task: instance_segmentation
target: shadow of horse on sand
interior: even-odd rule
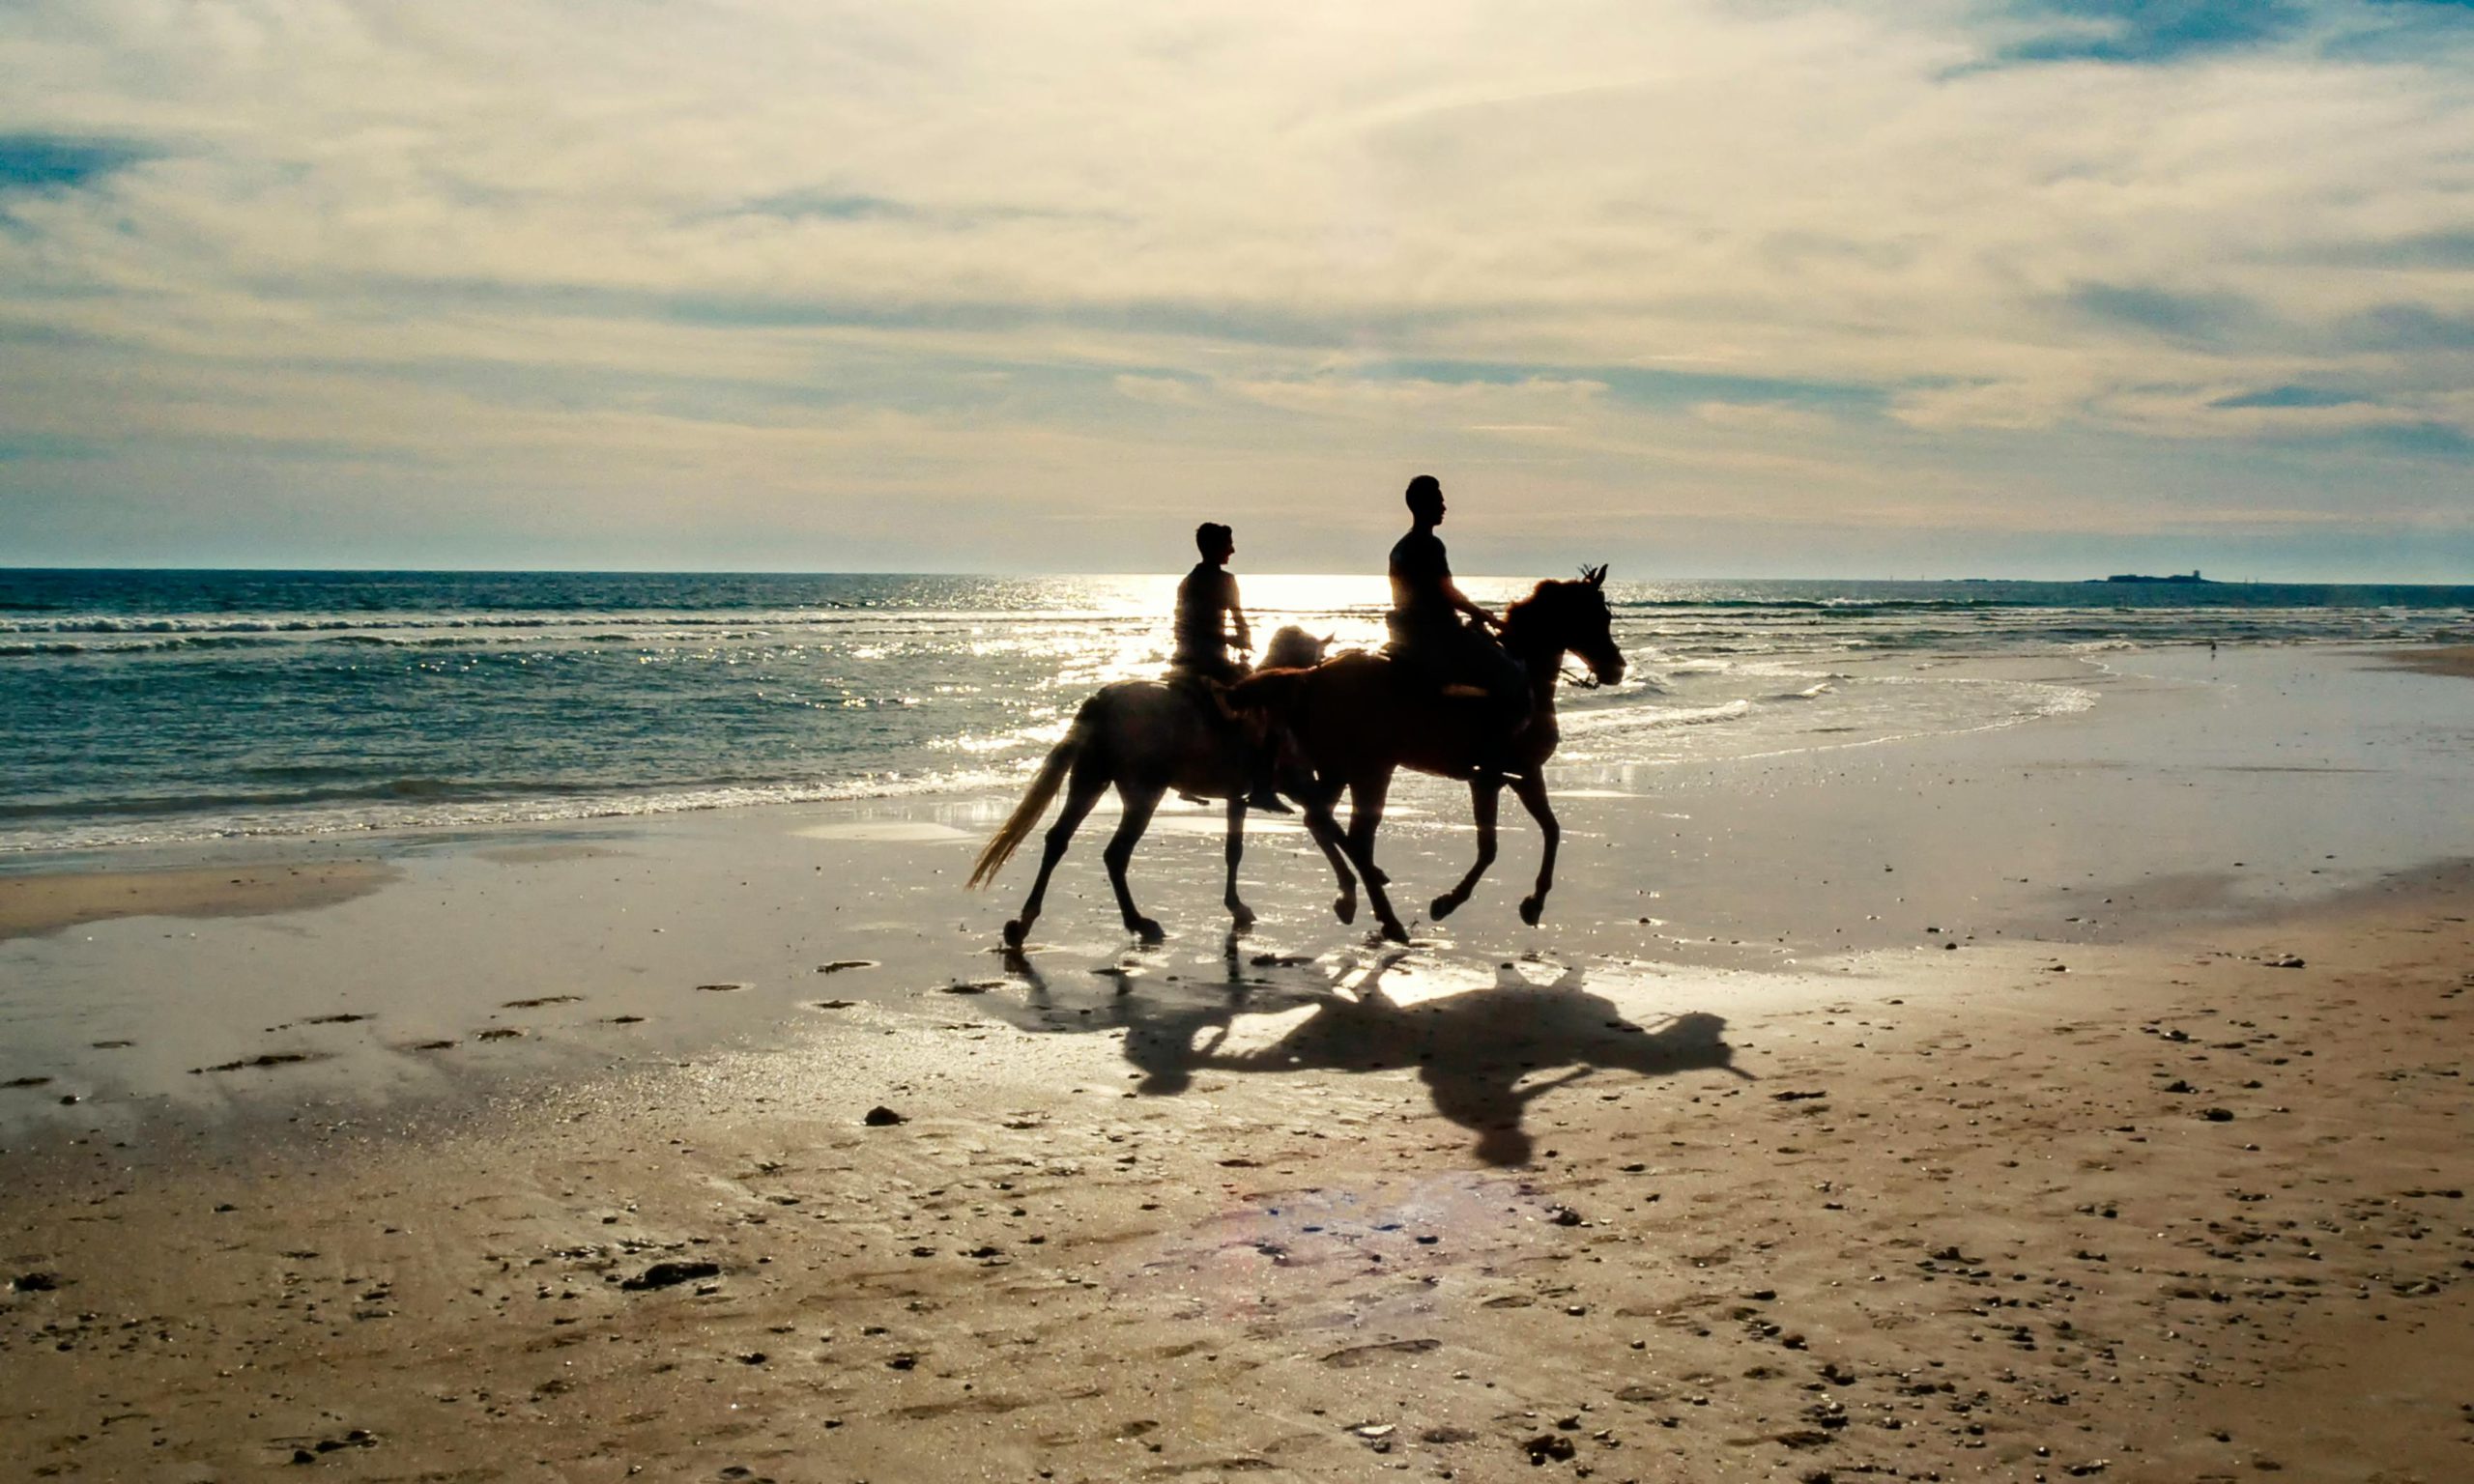
[[[1411,954],[1394,949],[1373,959],[1343,994],[1331,983],[1305,991],[1266,988],[1244,975],[1231,934],[1228,981],[1208,1002],[1157,1002],[1134,991],[1122,995],[1101,1025],[1124,1031],[1124,1058],[1143,1074],[1133,1090],[1142,1096],[1174,1096],[1188,1091],[1196,1072],[1259,1073],[1317,1070],[1347,1072],[1414,1069],[1439,1115],[1476,1134],[1475,1155],[1492,1166],[1527,1163],[1534,1145],[1524,1124],[1529,1103],[1551,1091],[1608,1071],[1661,1078],[1697,1070],[1719,1070],[1749,1079],[1735,1064],[1722,1016],[1704,1012],[1681,1013],[1647,1027],[1631,1022],[1608,997],[1587,990],[1584,970],[1568,966],[1550,983],[1532,982],[1510,963],[1497,967],[1493,986],[1398,1003],[1381,985]],[[1240,1017],[1290,1011],[1311,1005],[1313,1013],[1267,1045],[1231,1051],[1227,1044]],[[1043,1000],[1046,985],[1023,958],[1008,964]]]

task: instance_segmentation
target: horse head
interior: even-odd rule
[[[1285,625],[1277,632],[1266,648],[1259,665],[1261,670],[1289,669],[1310,669],[1321,663],[1334,636],[1315,637],[1299,625]]]
[[[1541,581],[1529,596],[1510,605],[1506,616],[1508,642],[1514,648],[1575,654],[1588,666],[1596,681],[1604,685],[1622,680],[1627,665],[1612,637],[1610,613],[1603,592],[1607,567],[1583,567],[1580,579]]]

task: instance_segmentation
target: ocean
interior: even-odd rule
[[[792,801],[984,794],[1018,787],[1086,694],[1110,680],[1157,674],[1165,661],[1174,576],[1016,578],[859,575],[19,570],[0,570],[0,854],[22,868],[49,853],[169,842],[554,820]],[[1559,784],[1616,784],[1696,758],[1837,747],[2028,723],[2092,705],[2093,694],[2066,681],[1941,673],[1940,658],[2085,656],[2159,645],[2474,642],[2474,587],[1980,582],[1615,582],[1608,593],[1631,672],[1619,687],[1566,691]],[[1293,622],[1350,645],[1381,642],[1381,577],[1239,575],[1259,640]],[[1527,589],[1527,581],[1474,579],[1463,585],[1495,606]]]

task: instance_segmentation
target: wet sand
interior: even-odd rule
[[[2389,662],[2426,672],[2474,678],[2474,645],[2456,645],[2432,648],[2381,650],[2381,656]]]
[[[394,876],[381,861],[346,860],[301,864],[48,872],[0,876],[0,939],[49,933],[85,924],[133,916],[221,918],[295,912],[344,901],[376,890]]]
[[[297,1465],[360,1478],[1071,1479],[1418,1476],[1769,1479],[2455,1479],[2474,1470],[2474,1164],[2462,1125],[2474,876],[2445,856],[2462,687],[2403,671],[2337,672],[2284,667],[2111,678],[2094,712],[2017,732],[1614,780],[1565,802],[1566,861],[1544,930],[1512,918],[1537,842],[1518,828],[1480,899],[1402,951],[1337,927],[1303,842],[1267,832],[1248,857],[1258,931],[1231,942],[1219,928],[1217,848],[1200,817],[1147,846],[1136,883],[1174,935],[1155,948],[1123,937],[1086,856],[1019,961],[987,951],[1023,880],[990,901],[954,886],[998,804],[799,811],[395,843],[380,890],[283,916],[121,919],[1,944],[0,1156],[0,1452],[32,1477],[240,1479]],[[1469,847],[1446,791],[1410,789],[1388,854],[1407,903],[1449,881]],[[2392,698],[2377,726],[2319,731],[2369,696]]]

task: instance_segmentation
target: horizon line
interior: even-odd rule
[[[872,568],[589,566],[451,566],[322,565],[200,566],[160,563],[0,564],[0,574],[98,573],[181,573],[252,575],[388,575],[417,576],[535,575],[684,577],[803,577],[974,578],[1031,580],[1177,577],[1177,568],[1066,571]],[[2161,574],[2114,573],[2063,576],[1916,575],[1760,576],[1704,573],[1663,573],[1654,577],[1617,577],[1620,583],[1700,582],[1786,583],[2016,583],[2103,585],[2111,577],[2128,575],[2181,578],[2179,571]],[[2474,573],[2459,581],[2408,581],[2353,577],[2341,579],[2247,576],[2204,579],[2194,585],[2242,586],[2474,587]],[[1384,574],[1362,566],[1333,570],[1241,569],[1238,578],[1361,577],[1379,582]],[[1538,573],[1459,573],[1465,581],[1535,581]]]

